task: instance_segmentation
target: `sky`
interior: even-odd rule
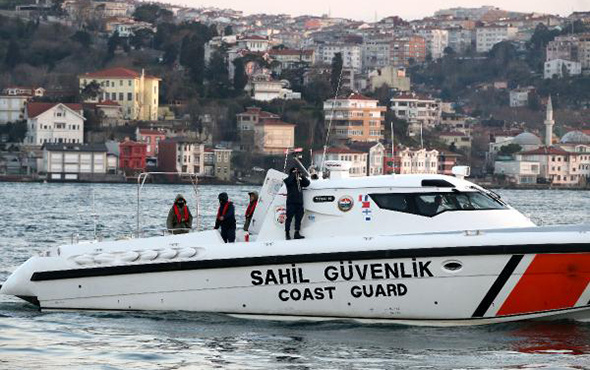
[[[243,11],[247,14],[259,13],[301,15],[305,14],[314,15],[329,14],[333,17],[340,17],[358,20],[371,21],[393,15],[397,15],[408,20],[421,18],[432,15],[438,9],[454,7],[479,7],[483,5],[491,5],[506,10],[525,12],[538,12],[563,15],[568,15],[573,11],[590,11],[590,0],[562,0],[558,1],[540,0],[489,0],[485,1],[463,0],[344,0],[297,0],[293,1],[277,0],[272,1],[266,0],[160,0],[163,2],[194,7],[203,7],[212,6],[220,8],[228,8]]]

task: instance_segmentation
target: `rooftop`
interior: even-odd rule
[[[107,148],[105,144],[51,144],[47,143],[43,145],[43,149],[50,151],[75,152],[107,152]]]
[[[80,114],[83,109],[82,104],[62,103],[57,103],[35,102],[31,102],[26,105],[27,112],[28,118],[32,118],[36,117],[45,112],[59,105],[63,105],[72,110]]]
[[[115,67],[113,68],[106,69],[84,74],[83,77],[90,78],[137,78],[141,77],[141,73],[137,72],[133,70],[121,67]],[[153,79],[158,77],[144,75],[145,78],[149,78]]]

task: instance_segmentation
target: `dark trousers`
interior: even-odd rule
[[[225,243],[235,243],[236,231],[235,229],[225,229],[221,228],[221,236]]]
[[[301,226],[301,222],[304,214],[304,209],[302,204],[287,204],[286,214],[285,227],[285,231],[289,233],[292,219],[295,217],[295,231],[300,231]]]

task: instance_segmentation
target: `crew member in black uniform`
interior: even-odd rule
[[[286,237],[287,241],[291,239],[290,232],[290,227],[293,217],[295,217],[295,228],[294,239],[302,239],[305,237],[300,234],[301,223],[304,213],[302,189],[310,185],[310,181],[300,172],[298,168],[294,167],[290,169],[289,176],[284,181],[286,185],[287,189],[286,214],[285,227]]]
[[[229,199],[227,193],[223,192],[224,193],[220,193],[218,197],[220,205],[218,210],[214,229],[218,229],[221,228],[221,236],[225,243],[235,243],[236,225],[235,212],[233,203]]]

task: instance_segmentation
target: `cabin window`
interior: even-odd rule
[[[472,210],[482,210],[505,209],[505,205],[491,197],[483,193],[477,192],[458,192],[417,193],[409,194],[400,193],[370,194],[370,196],[379,208],[393,211],[409,213],[423,216],[432,217],[447,211]]]

